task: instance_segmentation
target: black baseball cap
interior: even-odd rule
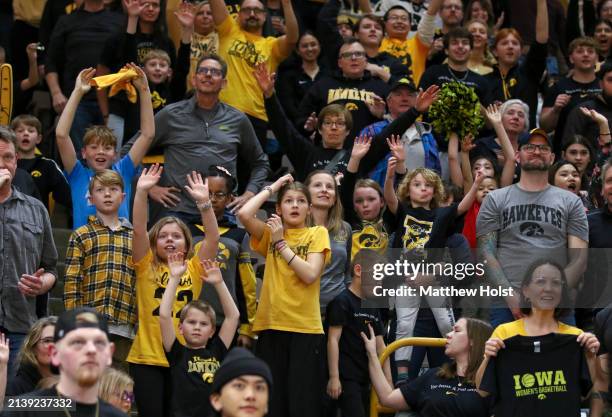
[[[552,141],[546,131],[540,128],[535,128],[527,132],[525,132],[520,135],[518,139],[518,143],[519,149],[524,145],[529,143],[530,139],[534,137],[540,137],[544,138],[549,146],[553,147]]]
[[[59,317],[55,326],[54,337],[54,341],[57,342],[67,335],[70,332],[79,328],[97,328],[103,331],[108,337],[108,324],[105,318],[96,311],[95,309],[86,307],[82,307],[63,312]]]
[[[406,88],[413,92],[417,92],[417,89],[412,79],[405,77],[402,78],[396,81],[391,85],[390,92],[396,91],[397,90],[401,88]]]

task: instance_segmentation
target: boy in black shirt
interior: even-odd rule
[[[19,156],[18,161],[18,167],[28,172],[31,176],[40,194],[42,201],[49,211],[49,195],[52,193],[54,200],[68,208],[72,207],[70,189],[66,179],[55,161],[35,154],[36,146],[42,141],[41,123],[37,118],[31,115],[21,115],[14,118],[11,124],[11,129],[15,131],[17,140],[16,145],[16,149]]]
[[[211,339],[215,331],[215,313],[211,306],[199,300],[189,302],[180,312],[179,331],[186,341],[184,346],[177,340],[174,328],[173,304],[178,286],[187,269],[182,253],[174,253],[168,256],[169,280],[160,304],[159,316],[163,343],[171,372],[172,384],[171,415],[176,417],[208,416],[212,410],[210,403],[206,401],[212,392],[211,387],[215,374],[235,335],[239,322],[240,314],[222,277],[218,262],[207,260],[202,263],[206,276],[202,278],[216,288],[225,317],[217,338]]]
[[[328,340],[327,346],[329,375],[327,387],[327,392],[330,397],[339,401],[343,416],[364,417],[368,414],[370,383],[366,350],[361,340],[361,332],[368,334],[368,323],[373,327],[376,337],[377,351],[379,355],[384,351],[385,345],[382,334],[381,318],[377,309],[367,308],[362,308],[362,301],[370,291],[362,283],[362,275],[371,274],[374,264],[384,262],[382,256],[370,249],[363,249],[356,254],[352,263],[352,281],[348,288],[343,291],[330,302],[327,308]],[[388,380],[391,380],[389,363],[385,362],[385,372]]]

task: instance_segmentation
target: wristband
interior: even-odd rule
[[[262,190],[265,190],[269,192],[270,196],[274,195],[273,194],[273,191],[271,187],[270,186],[266,186],[262,188],[264,189]]]
[[[295,252],[294,254],[288,263],[288,265],[290,265],[292,261],[293,261],[296,256]]]
[[[201,211],[205,211],[211,208],[212,208],[212,202],[209,200],[205,202],[198,202],[196,203],[196,207]]]

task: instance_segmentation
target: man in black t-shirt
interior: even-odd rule
[[[126,415],[106,402],[98,398],[98,385],[104,370],[111,365],[114,346],[108,339],[108,323],[92,308],[78,308],[62,313],[58,319],[54,333],[55,343],[49,346],[52,365],[58,368],[60,375],[58,384],[52,388],[35,391],[21,398],[25,401],[6,399],[3,415],[25,417],[35,416],[56,417],[72,416],[77,417],[121,417]],[[31,399],[35,404],[42,404],[41,397],[49,398],[50,402],[45,411],[16,407]]]
[[[573,40],[569,46],[569,59],[573,67],[572,76],[560,79],[550,90],[545,98],[540,118],[540,126],[548,132],[555,131],[553,142],[555,153],[560,154],[563,134],[567,118],[572,109],[584,102],[595,97],[601,93],[601,88],[596,76],[595,69],[598,58],[596,41],[590,37],[582,37]]]

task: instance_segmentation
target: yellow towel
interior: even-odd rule
[[[119,93],[120,91],[125,90],[130,102],[135,103],[137,102],[137,93],[135,88],[130,81],[133,79],[138,77],[138,73],[134,70],[126,68],[122,68],[118,73],[101,76],[93,78],[90,83],[99,89],[105,88],[111,86],[109,97],[111,97]]]

